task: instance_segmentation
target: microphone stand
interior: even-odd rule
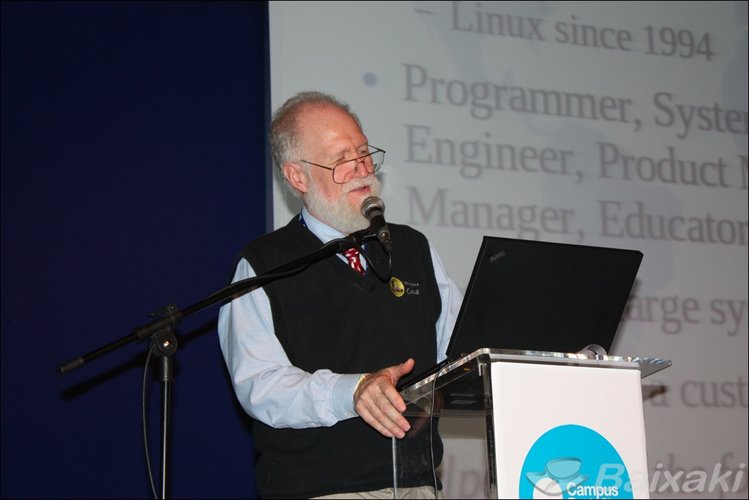
[[[162,418],[161,467],[162,475],[161,498],[166,499],[167,477],[167,459],[169,443],[169,427],[171,416],[171,393],[173,382],[173,357],[176,352],[178,344],[173,328],[185,318],[215,304],[241,295],[273,281],[301,272],[312,264],[353,247],[360,247],[363,243],[377,237],[366,229],[352,234],[348,237],[332,240],[310,254],[301,257],[255,277],[238,281],[216,292],[204,299],[180,311],[173,303],[150,316],[162,316],[148,323],[135,327],[130,334],[61,365],[57,369],[61,376],[93,360],[135,341],[151,340],[152,346],[162,358],[161,368],[162,396]]]

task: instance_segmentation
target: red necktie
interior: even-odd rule
[[[359,256],[360,254],[356,248],[348,248],[344,253],[344,255],[347,259],[351,268],[363,275],[366,274],[361,264]]]

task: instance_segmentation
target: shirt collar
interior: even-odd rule
[[[304,205],[300,215],[302,224],[306,226],[323,244],[325,244],[332,240],[345,237],[344,234],[328,225],[311,215]],[[366,259],[362,258],[360,254],[360,260],[362,267],[366,270],[368,266]],[[347,260],[341,253],[338,257],[345,261]],[[366,249],[366,244],[362,246]]]
[[[332,240],[345,237],[345,235],[311,215],[305,206],[303,205],[301,215],[303,222],[312,233],[325,244]]]

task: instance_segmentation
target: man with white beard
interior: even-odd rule
[[[430,444],[428,432],[414,439],[403,439],[411,426],[402,413],[407,407],[394,386],[414,373],[414,365],[424,370],[443,359],[463,295],[446,273],[437,253],[422,234],[406,225],[388,224],[392,238],[392,252],[386,252],[379,242],[370,240],[365,249],[369,262],[360,255],[334,256],[313,264],[301,272],[234,299],[222,307],[219,318],[220,344],[239,402],[253,419],[253,439],[257,455],[257,482],[262,497],[380,498],[392,496],[393,479],[391,438],[400,439],[417,454],[434,452],[435,469],[441,459],[441,443],[437,435]],[[303,203],[303,210],[285,226],[251,242],[240,252],[233,281],[254,277],[315,251],[327,242],[369,227],[369,221],[360,213],[363,200],[380,193],[380,183],[375,175],[384,160],[385,151],[370,145],[355,114],[335,97],[318,92],[301,92],[287,101],[273,115],[270,141],[274,162],[287,186]],[[427,463],[414,469],[407,484],[398,485],[399,494],[414,498],[435,496],[432,467]],[[390,270],[389,280],[382,280],[372,268]]]

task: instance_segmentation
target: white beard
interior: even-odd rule
[[[330,200],[324,197],[312,176],[308,176],[309,188],[304,198],[304,202],[310,212],[323,222],[346,235],[369,227],[369,222],[361,213],[359,207],[353,207],[346,201],[346,193],[359,187],[370,186],[370,196],[379,196],[381,185],[380,181],[374,176],[353,180],[346,184],[345,190],[340,198],[336,200]]]

